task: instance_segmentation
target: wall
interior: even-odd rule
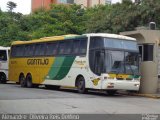
[[[57,2],[57,0],[32,0],[32,12],[40,8],[45,8],[49,9],[50,8],[50,4],[56,4]]]

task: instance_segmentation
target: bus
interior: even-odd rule
[[[79,93],[85,93],[89,89],[104,90],[111,95],[115,94],[117,90],[123,90],[138,91],[140,85],[139,62],[139,51],[137,45],[136,39],[129,37],[120,35],[103,33],[89,33],[91,34],[75,35],[67,35],[48,37],[41,38],[36,40],[26,41],[17,41],[13,42],[11,46],[11,50],[9,66],[9,79],[14,81],[18,83],[23,87],[31,87],[40,85],[44,85],[48,88],[52,87],[53,88],[57,89],[62,86],[73,87],[77,89]]]
[[[9,55],[10,47],[4,47],[0,46],[0,83],[6,83],[8,79],[8,69]]]

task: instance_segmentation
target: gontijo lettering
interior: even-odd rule
[[[48,65],[49,63],[49,59],[28,59],[27,61],[27,65]]]

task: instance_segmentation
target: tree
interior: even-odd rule
[[[17,4],[11,1],[8,1],[7,6],[8,7],[10,12],[12,12],[14,8],[18,7],[17,6]]]

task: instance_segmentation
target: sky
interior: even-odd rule
[[[31,11],[31,0],[0,0],[0,7],[2,11],[7,11],[8,7],[7,9],[7,2],[10,1],[11,1],[17,4],[17,7],[12,11],[17,12],[19,12],[23,14],[29,14]]]
[[[0,0],[0,7],[2,11],[7,11],[8,7],[7,9],[7,2],[10,1],[11,1],[17,4],[17,7],[12,11],[17,12],[19,12],[23,14],[29,14],[31,11],[31,0]],[[115,3],[120,1],[122,0],[112,0],[112,3]]]

